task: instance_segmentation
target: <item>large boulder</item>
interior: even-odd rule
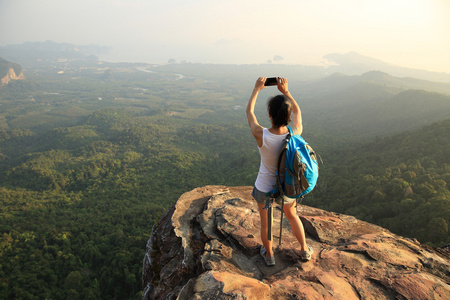
[[[251,196],[251,187],[205,186],[183,194],[172,208],[165,213],[155,227],[147,245],[143,269],[143,299],[340,299],[450,299],[450,260],[448,252],[424,246],[417,241],[396,235],[383,228],[357,219],[351,216],[334,213],[302,205],[298,205],[298,212],[304,225],[308,241],[315,251],[310,262],[301,262],[298,255],[299,245],[292,233],[288,221],[284,217],[282,243],[279,247],[280,209],[274,209],[274,239],[276,266],[267,267],[259,254],[260,242],[260,224],[257,206]]]

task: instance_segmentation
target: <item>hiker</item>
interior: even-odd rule
[[[281,151],[283,140],[289,132],[287,126],[291,121],[291,116],[293,116],[293,124],[292,128],[300,135],[303,129],[302,124],[301,111],[297,103],[288,90],[287,78],[277,78],[277,84],[278,90],[283,94],[272,97],[267,104],[269,117],[271,121],[271,128],[265,128],[259,124],[254,113],[254,109],[257,97],[260,91],[265,88],[266,77],[259,77],[256,82],[246,110],[248,122],[252,133],[256,141],[260,153],[261,161],[259,170],[252,194],[258,205],[261,223],[261,234],[262,244],[260,252],[266,263],[269,267],[275,265],[275,259],[272,247],[272,242],[268,237],[268,231],[269,219],[267,211],[265,207],[268,192],[272,190],[276,184],[276,177],[278,158]],[[307,245],[303,226],[297,214],[295,200],[289,203],[284,205],[284,212],[291,225],[292,230],[300,245],[300,256],[302,260],[307,261],[311,259],[312,250],[311,246]]]

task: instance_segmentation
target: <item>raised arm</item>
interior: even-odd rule
[[[258,122],[256,117],[254,113],[254,109],[257,97],[259,93],[259,91],[265,88],[265,85],[266,77],[260,77],[256,82],[253,91],[249,100],[247,106],[246,112],[249,125],[252,133],[256,140],[259,147],[263,146],[262,145],[262,140],[263,128]]]
[[[301,134],[303,130],[302,121],[301,111],[299,106],[293,97],[290,93],[288,89],[288,85],[287,80],[286,78],[280,78],[282,77],[278,78],[278,82],[277,86],[280,92],[288,98],[291,102],[292,106],[293,120],[293,124],[298,130],[298,134]]]

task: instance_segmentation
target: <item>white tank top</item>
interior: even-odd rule
[[[258,146],[261,158],[260,166],[257,178],[255,183],[255,187],[260,191],[265,193],[271,191],[275,187],[276,183],[276,176],[278,160],[279,153],[281,152],[282,144],[283,139],[285,138],[287,134],[277,135],[272,133],[266,128],[264,128],[262,137],[263,143],[261,147]]]

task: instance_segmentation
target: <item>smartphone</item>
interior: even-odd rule
[[[270,86],[277,85],[277,77],[269,77],[271,78],[267,78],[265,82],[265,86]]]

